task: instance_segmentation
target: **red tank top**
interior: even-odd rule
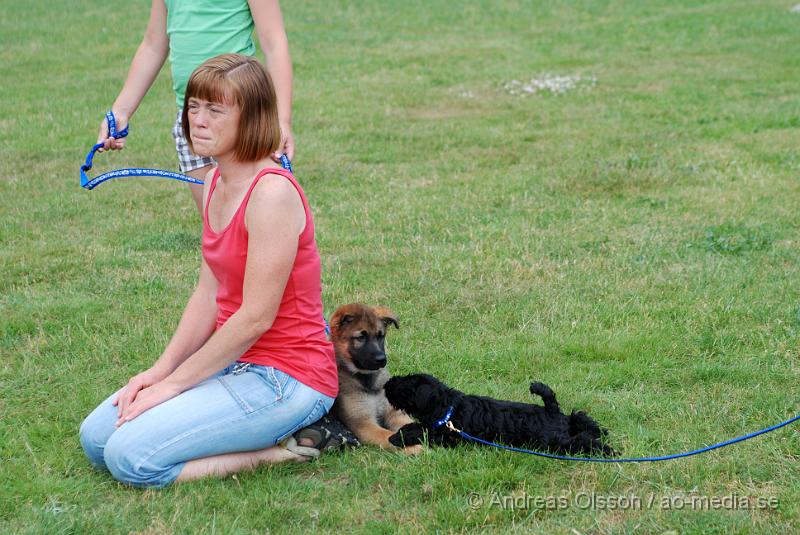
[[[246,207],[255,185],[267,173],[283,176],[290,181],[301,197],[306,217],[305,227],[299,238],[297,254],[275,319],[271,327],[240,357],[240,361],[275,367],[303,383],[328,396],[335,397],[338,392],[338,378],[333,346],[326,338],[321,295],[321,263],[315,240],[312,214],[303,191],[291,173],[282,169],[266,168],[256,176],[228,226],[216,233],[209,226],[208,207],[219,177],[219,169],[214,173],[204,211],[202,241],[202,254],[218,282],[217,303],[218,309],[217,330],[241,307],[244,274],[247,257],[248,233],[245,224]]]

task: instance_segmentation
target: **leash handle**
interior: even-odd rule
[[[283,168],[287,170],[291,173],[293,173],[293,171],[291,163],[289,159],[286,155],[282,153],[280,157],[280,161]]]
[[[104,142],[99,142],[93,146],[87,155],[84,164],[80,170],[81,182],[81,186],[90,190],[103,181],[90,181],[85,172],[91,170],[95,153],[104,146]],[[129,133],[129,124],[122,130],[117,133],[116,124],[116,119],[112,109],[105,113],[106,122],[108,127],[108,136],[117,139],[127,137]]]
[[[87,154],[84,164],[80,167],[80,186],[90,191],[100,184],[110,179],[128,177],[151,177],[171,179],[194,184],[203,184],[203,181],[185,174],[157,169],[145,168],[126,168],[108,172],[91,179],[87,175],[87,171],[92,169],[94,154],[103,147],[104,143],[96,143]],[[118,139],[128,136],[129,132],[129,125],[117,132],[117,123],[113,113],[110,109],[105,115],[108,126],[109,136]],[[293,172],[290,159],[283,153],[280,158],[282,167],[290,172]]]
[[[106,119],[108,126],[109,133],[109,137],[112,137],[116,139],[127,137],[129,130],[129,124],[122,130],[117,133],[116,126],[116,119],[113,113],[110,109],[106,114]]]

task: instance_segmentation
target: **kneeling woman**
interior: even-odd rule
[[[330,408],[338,391],[337,372],[332,345],[326,340],[321,297],[321,269],[311,212],[304,194],[292,174],[278,167],[269,156],[279,147],[280,135],[274,88],[266,71],[256,59],[229,53],[208,60],[193,73],[187,86],[182,125],[194,153],[215,158],[219,165],[205,179],[201,269],[197,286],[167,347],[152,367],[137,375],[90,414],[80,428],[81,445],[94,466],[108,469],[115,478],[130,485],[159,487],[208,475],[223,475],[266,463],[305,458],[275,445],[298,430],[319,420]]]

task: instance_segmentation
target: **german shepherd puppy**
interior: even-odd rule
[[[352,303],[336,309],[330,321],[331,339],[334,345],[338,368],[339,392],[332,409],[333,414],[351,430],[361,442],[408,453],[417,453],[422,450],[419,444],[403,449],[388,441],[401,427],[414,422],[409,416],[389,405],[384,392],[384,385],[391,377],[386,369],[387,361],[384,342],[389,324],[399,328],[399,322],[392,311],[384,307],[372,307],[358,303]]]

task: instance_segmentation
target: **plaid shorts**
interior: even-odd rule
[[[193,154],[190,149],[182,128],[181,119],[182,111],[180,108],[177,113],[176,121],[172,130],[172,134],[175,140],[176,148],[178,155],[180,170],[183,173],[196,169],[215,164],[215,160],[210,157],[201,157]]]

